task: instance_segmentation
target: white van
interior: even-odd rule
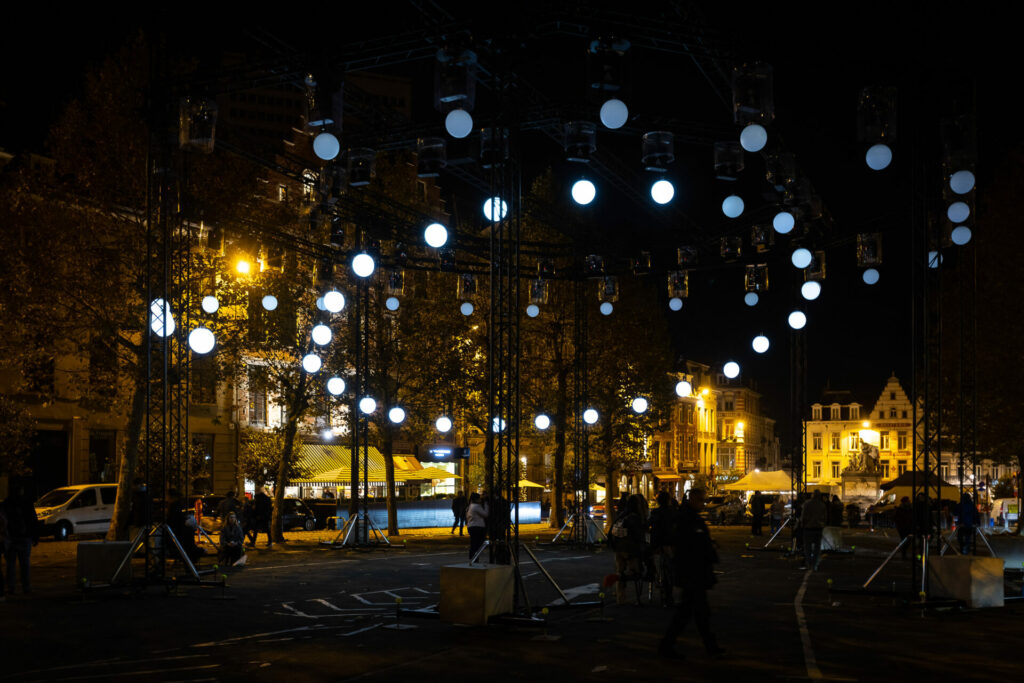
[[[113,514],[118,484],[90,484],[64,487],[52,490],[40,498],[36,503],[35,509],[41,527],[40,535],[53,535],[56,540],[66,540],[71,534],[106,533],[109,529]]]

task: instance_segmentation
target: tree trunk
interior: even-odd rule
[[[606,482],[605,511],[605,533],[610,533],[615,516],[615,506],[619,497],[617,476],[613,465],[610,460],[606,460],[605,474]]]
[[[284,433],[284,441],[274,489],[273,506],[271,525],[271,537],[274,542],[284,542],[283,527],[283,503],[285,487],[289,484],[288,475],[294,452],[294,445],[299,422],[305,413],[306,403],[307,373],[301,373],[298,382],[287,416]]]
[[[397,511],[395,492],[395,469],[393,455],[393,433],[391,425],[384,425],[381,430],[382,440],[382,452],[385,463],[386,487],[386,504],[387,514],[388,536],[398,536]]]
[[[566,432],[568,377],[568,370],[560,368],[557,375],[556,390],[555,445],[554,458],[553,487],[553,497],[549,519],[550,528],[560,529],[564,523],[564,470],[566,447]]]
[[[133,482],[138,468],[139,449],[146,413],[146,393],[143,382],[137,380],[131,402],[131,410],[127,427],[128,436],[119,467],[117,492],[114,511],[106,538],[107,541],[127,540],[130,518]]]

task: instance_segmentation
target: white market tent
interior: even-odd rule
[[[786,472],[781,470],[764,472],[755,470],[734,483],[728,484],[722,488],[729,490],[780,492],[792,491],[792,483],[790,475]]]

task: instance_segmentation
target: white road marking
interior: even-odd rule
[[[807,583],[808,579],[811,575],[811,570],[807,570],[802,583],[797,593],[794,601],[794,605],[803,648],[806,668],[808,677],[813,680],[819,680],[823,678],[822,674],[817,664],[813,650],[807,625],[807,621],[802,606],[802,600],[806,591]]]
[[[321,604],[330,609],[340,612],[344,610],[325,599],[318,598],[309,600],[311,602],[315,602]]]
[[[379,623],[366,627],[351,632],[339,634],[338,636],[347,637],[378,628],[383,625]]]
[[[598,583],[592,583],[584,585],[565,589],[563,589],[563,592],[570,601],[582,595],[596,594],[600,592],[600,587]],[[560,597],[548,604],[551,605],[564,604]]]
[[[210,655],[202,654],[194,654],[169,657],[157,657],[141,659],[127,660],[117,659],[119,658],[100,660],[96,660],[89,662],[33,670],[22,672],[22,675],[27,674],[42,673],[67,669],[80,669],[86,667],[96,666],[119,665],[149,663],[163,661],[171,661],[195,658],[207,657]]]
[[[328,627],[312,626],[303,626],[299,627],[269,632],[252,634],[244,636],[239,636],[219,641],[212,641],[193,645],[192,647],[208,647],[221,645],[235,643],[245,640],[261,638],[282,634],[299,632],[314,629]]]
[[[66,681],[83,680],[99,678],[104,679],[108,679],[127,676],[135,676],[161,674],[172,672],[204,670],[219,668],[221,664],[211,664],[189,667],[183,667],[168,669],[155,669],[124,672],[107,672],[68,677],[53,679],[48,679],[51,681]]]

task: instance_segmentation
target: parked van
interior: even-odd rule
[[[40,525],[40,535],[53,535],[56,540],[66,540],[71,534],[106,533],[109,529],[113,515],[117,489],[117,484],[91,484],[64,487],[53,490],[44,495],[36,502],[35,509]]]

